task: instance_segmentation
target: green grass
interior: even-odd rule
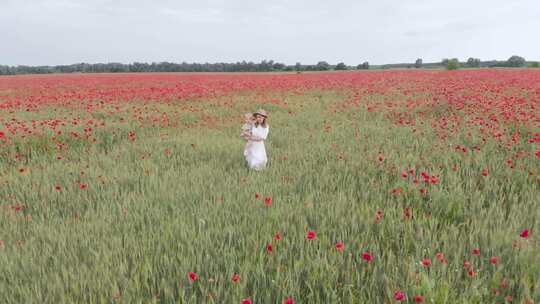
[[[486,143],[480,152],[456,153],[452,147],[463,142],[463,133],[442,143],[428,124],[417,127],[423,135],[393,125],[379,113],[360,110],[334,113],[327,108],[345,98],[335,93],[312,93],[302,96],[286,96],[290,107],[261,105],[270,110],[270,133],[266,143],[270,166],[263,172],[248,171],[242,155],[244,143],[238,138],[241,113],[262,106],[250,103],[250,96],[239,96],[232,108],[201,104],[202,113],[178,114],[179,128],[155,126],[137,129],[138,122],[118,123],[118,117],[95,113],[107,126],[95,132],[96,143],[64,137],[70,148],[58,153],[46,138],[23,140],[3,150],[0,170],[0,232],[0,303],[239,303],[247,297],[258,303],[281,303],[290,295],[298,303],[392,303],[395,290],[405,291],[411,303],[414,295],[422,295],[427,303],[504,303],[504,296],[511,295],[515,302],[540,299],[540,247],[536,233],[540,232],[538,201],[540,194],[537,178],[519,167],[538,172],[538,159],[521,158],[512,170],[505,162],[510,152],[499,148],[496,143]],[[440,176],[438,185],[412,184],[399,174],[412,168]],[[215,118],[215,126],[197,125],[205,114]],[[471,279],[462,265],[467,259],[478,274]],[[360,257],[365,250],[373,254],[375,260],[369,264]],[[437,252],[443,252],[448,261],[447,266],[434,259]],[[407,221],[402,214],[405,207],[413,208],[413,218]],[[523,228],[532,231],[529,240],[518,237]],[[309,229],[317,232],[317,240],[304,239]],[[200,278],[192,284],[186,275],[193,270]],[[129,142],[127,132],[136,129],[138,139]],[[17,204],[27,205],[20,213],[6,206]],[[427,269],[419,262],[426,257],[434,261]],[[28,157],[24,160],[14,160],[17,149]],[[264,206],[263,197],[272,196],[273,206]],[[374,217],[380,208],[385,213],[379,224]],[[162,112],[176,109],[174,105],[160,105]],[[345,243],[344,251],[335,250],[336,241]],[[491,256],[501,257],[497,266],[489,263]],[[471,249],[479,246],[482,255],[472,256]],[[236,284],[229,279],[236,273],[242,277]],[[482,169],[489,168],[490,176],[482,177]],[[390,193],[395,188],[403,188],[401,195]],[[270,242],[274,247],[272,254],[265,250]],[[508,281],[508,288],[499,287],[504,278]],[[384,153],[384,162],[378,160],[379,152]],[[278,231],[283,239],[272,240]],[[427,195],[420,194],[421,187],[427,188]],[[261,193],[262,199],[255,200],[255,192]],[[501,292],[499,296],[493,296],[493,288]],[[80,183],[89,185],[87,189],[80,189]]]

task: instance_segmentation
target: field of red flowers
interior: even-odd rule
[[[540,299],[540,135],[540,71],[530,70],[478,70],[460,71],[375,71],[363,72],[224,74],[89,74],[0,77],[0,301],[4,303],[38,302],[63,303],[83,302],[244,303],[538,303]],[[239,131],[243,113],[263,107],[270,112],[269,167],[260,173],[245,168]]]

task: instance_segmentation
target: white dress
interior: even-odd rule
[[[248,140],[245,147],[244,154],[249,167],[256,170],[261,170],[265,168],[267,161],[267,157],[265,148],[264,141],[256,141]],[[252,135],[260,138],[264,140],[266,139],[269,131],[269,127],[263,127],[259,125],[252,128]]]

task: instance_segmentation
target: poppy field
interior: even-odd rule
[[[0,77],[0,303],[476,303],[540,303],[540,71],[525,69],[506,70],[480,69],[453,71],[367,71],[363,72],[196,74],[85,74]],[[265,143],[269,159],[268,167],[262,172],[248,170],[243,157],[244,142],[239,136],[244,113],[260,108],[269,111],[269,135]]]

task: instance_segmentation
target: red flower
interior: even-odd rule
[[[375,222],[376,223],[380,223],[380,222],[384,216],[384,214],[383,210],[379,209],[378,209],[376,213]]]
[[[249,299],[246,299],[242,300],[241,304],[252,304],[253,302]]]
[[[470,277],[475,277],[477,273],[473,270],[472,269],[468,271],[469,278]]]
[[[486,177],[490,174],[489,173],[488,169],[485,169],[482,171],[482,175]]]
[[[295,302],[293,298],[291,297],[288,298],[282,303],[287,304],[295,304]]]
[[[400,195],[402,193],[403,189],[401,188],[394,188],[396,189],[392,189],[391,192],[392,194],[396,195]]]
[[[413,296],[415,297],[413,298],[416,303],[422,303],[424,299],[421,295],[415,295],[417,296]]]
[[[428,258],[422,260],[422,265],[426,267],[429,267],[427,266],[431,265],[432,262],[431,259],[426,259]]]
[[[55,185],[55,189],[58,191],[62,190],[61,189],[61,186],[59,185]]]
[[[475,255],[480,255],[480,248],[475,248],[472,250],[472,254]]]
[[[87,189],[88,185],[86,184],[81,184],[79,185],[80,189]]]
[[[281,236],[279,232],[275,234],[274,239],[274,240],[278,241],[281,240]]]
[[[194,272],[189,272],[188,275],[190,281],[193,282],[197,280],[198,278],[197,274]]]
[[[407,178],[408,176],[407,172],[405,171],[404,170],[401,174],[401,175],[403,178]]]
[[[272,204],[272,198],[268,196],[269,197],[265,197],[264,202],[265,205],[267,206],[271,206]]]
[[[260,198],[260,193],[258,192],[255,193],[255,198],[258,199]]]
[[[520,233],[520,237],[524,238],[528,238],[529,236],[529,230],[526,229],[524,230]]]
[[[409,207],[408,207],[404,209],[404,215],[405,219],[409,220],[410,219],[412,218],[412,209]]]
[[[268,244],[266,248],[267,252],[271,253],[272,251],[273,253],[273,248],[272,244]]]
[[[395,300],[398,301],[404,301],[406,300],[406,296],[403,292],[399,291],[396,291],[394,295]]]
[[[499,257],[493,256],[495,257],[490,258],[490,263],[494,265],[496,265],[498,263]]]
[[[442,261],[444,258],[444,253],[440,252],[437,252],[435,256],[437,260]]]
[[[314,240],[316,237],[316,232],[312,230],[311,230],[309,231],[308,232],[306,238],[306,239],[310,240]]]
[[[236,274],[234,274],[231,278],[232,281],[234,282],[238,282],[240,279],[241,278],[240,275]]]
[[[335,248],[338,250],[343,250],[344,248],[344,243],[340,242],[338,242],[337,244],[336,242]]]
[[[465,269],[469,269],[471,266],[470,262],[468,261],[464,261],[463,265]]]
[[[538,150],[535,154],[537,158],[540,158],[540,150]]]
[[[369,252],[365,252],[362,254],[362,258],[369,263],[373,261],[373,257]]]

